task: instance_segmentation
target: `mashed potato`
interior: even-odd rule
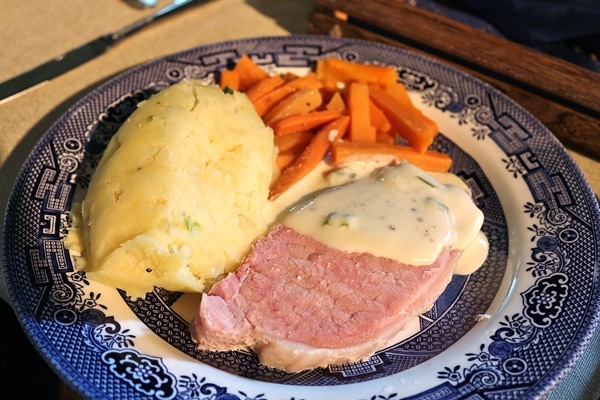
[[[83,256],[78,265],[92,280],[123,289],[132,297],[142,297],[155,286],[174,291],[199,292],[206,291],[215,280],[234,269],[249,250],[252,243],[268,229],[264,213],[273,172],[274,143],[272,130],[266,127],[245,95],[241,93],[227,94],[218,87],[187,81],[166,88],[141,104],[111,140],[95,172],[81,208],[81,221],[84,243]]]

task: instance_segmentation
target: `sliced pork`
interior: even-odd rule
[[[429,309],[450,282],[459,256],[459,252],[444,249],[433,265],[416,267],[366,253],[349,253],[330,248],[283,225],[278,225],[257,242],[240,267],[212,287],[211,291],[203,296],[197,313],[190,327],[193,340],[201,350],[219,351],[249,349],[255,352],[263,364],[290,372],[363,360],[394,342],[408,321]]]

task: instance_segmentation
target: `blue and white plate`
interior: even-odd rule
[[[314,36],[252,38],[199,47],[150,62],[114,78],[82,99],[51,127],[30,154],[17,179],[8,204],[2,245],[4,272],[14,308],[37,349],[60,376],[85,397],[131,399],[274,400],[318,400],[516,398],[534,398],[548,393],[580,357],[598,321],[600,294],[598,278],[600,211],[592,192],[574,161],[546,128],[521,107],[495,89],[470,76],[434,60],[399,49],[370,42]],[[339,57],[348,60],[394,66],[418,107],[438,122],[441,133],[432,146],[451,155],[454,161],[453,171],[470,185],[476,202],[485,214],[484,230],[491,242],[490,256],[482,268],[470,276],[456,276],[432,309],[414,320],[399,343],[374,355],[366,362],[290,374],[262,366],[252,354],[244,352],[214,353],[195,351],[187,325],[199,304],[199,296],[156,290],[142,300],[132,301],[124,292],[89,281],[83,273],[74,271],[72,260],[62,241],[70,224],[68,212],[84,193],[108,140],[139,103],[157,91],[186,77],[214,83],[217,73],[245,53],[268,70],[306,73],[318,58]]]

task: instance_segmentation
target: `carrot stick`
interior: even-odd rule
[[[286,83],[265,94],[257,99],[253,103],[259,116],[263,117],[277,104],[285,98],[301,88],[310,87],[318,89],[323,86],[318,80],[314,73],[310,73],[304,76],[293,78],[289,80],[284,79]]]
[[[320,90],[310,87],[305,87],[294,92],[272,107],[263,119],[266,125],[271,126],[276,121],[296,114],[307,113],[314,110],[322,104],[322,96]]]
[[[253,102],[256,111],[259,116],[264,117],[265,114],[278,103],[296,90],[297,89],[287,85],[283,85],[276,88],[272,91],[260,97]]]
[[[302,149],[306,147],[306,146],[315,135],[312,131],[301,131],[274,137],[274,144],[278,149],[280,153],[297,149]]]
[[[271,126],[276,136],[287,135],[294,132],[311,130],[330,122],[341,115],[337,112],[324,110],[322,111],[313,111],[308,113],[296,114],[274,121]]]
[[[434,138],[438,132],[438,127],[436,123],[427,117],[418,109],[412,103],[409,105],[402,104],[401,101],[392,96],[378,85],[369,85],[369,90],[370,96],[377,107],[379,107],[389,120],[393,129],[420,153],[424,153],[433,142]]]
[[[304,177],[321,162],[331,146],[331,144],[340,138],[344,135],[349,124],[349,116],[340,116],[340,117],[321,128],[293,164],[286,168],[272,184],[270,188],[269,200],[274,200]]]
[[[284,81],[288,82],[295,79],[299,78],[300,76],[294,73],[288,71],[283,73],[282,77],[284,80]]]
[[[327,103],[325,107],[327,110],[332,111],[338,112],[340,114],[345,114],[347,111],[345,103],[339,91],[335,91]]]
[[[395,145],[396,143],[396,139],[394,131],[389,130],[391,131],[377,131],[377,135],[376,142],[379,143],[383,143],[391,145]]]
[[[219,85],[222,89],[229,88],[232,90],[237,91],[239,88],[239,75],[237,71],[225,69],[220,72],[220,80]]]
[[[294,149],[296,150],[291,150],[283,152],[278,153],[276,159],[276,163],[278,170],[282,171],[292,165],[303,151],[300,149]]]
[[[234,69],[239,75],[239,90],[244,91],[255,83],[264,78],[268,75],[267,72],[260,67],[247,55],[243,54],[238,61]]]
[[[336,90],[352,82],[362,82],[373,83],[383,85],[397,81],[398,77],[395,68],[378,65],[365,64],[346,61],[334,58],[329,58],[317,61],[316,70],[317,75],[324,85],[327,90]]]
[[[414,107],[411,99],[410,98],[407,90],[403,83],[399,82],[395,82],[382,86],[386,93],[387,93],[404,106],[410,107]]]
[[[394,145],[390,145],[382,143],[359,143],[344,141],[336,141],[331,148],[331,160],[335,167],[340,167],[357,161],[364,162],[400,162],[404,160],[411,163],[424,170],[431,172],[448,172],[452,164],[451,158],[446,154],[432,150],[428,150],[423,153],[416,151],[412,146]]]
[[[245,92],[250,101],[254,103],[257,99],[285,83],[284,79],[278,75],[268,76],[260,80],[248,88]]]
[[[347,88],[346,93],[346,103],[350,117],[350,123],[348,131],[350,141],[363,142],[375,142],[376,138],[376,132],[371,124],[369,102],[369,88],[365,83],[351,82]]]
[[[369,97],[369,111],[371,123],[374,128],[379,132],[387,132],[391,130],[391,125],[388,118],[384,114],[379,107],[377,107],[373,101]]]
[[[317,89],[321,89],[323,87],[323,83],[319,79],[315,73],[311,72],[303,76],[287,80],[286,84],[293,88],[298,89],[302,88],[309,87]]]

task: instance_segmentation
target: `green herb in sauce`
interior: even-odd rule
[[[416,176],[417,178],[418,179],[422,181],[424,183],[430,186],[431,187],[435,188],[436,186],[432,183],[425,179],[421,176]]]
[[[186,216],[184,220],[184,224],[185,228],[187,231],[191,231],[195,228],[199,228],[200,227],[198,223],[193,221],[191,217],[190,216]]]
[[[349,228],[356,219],[353,215],[346,213],[335,212],[331,212],[326,215],[322,225],[329,226]]]

